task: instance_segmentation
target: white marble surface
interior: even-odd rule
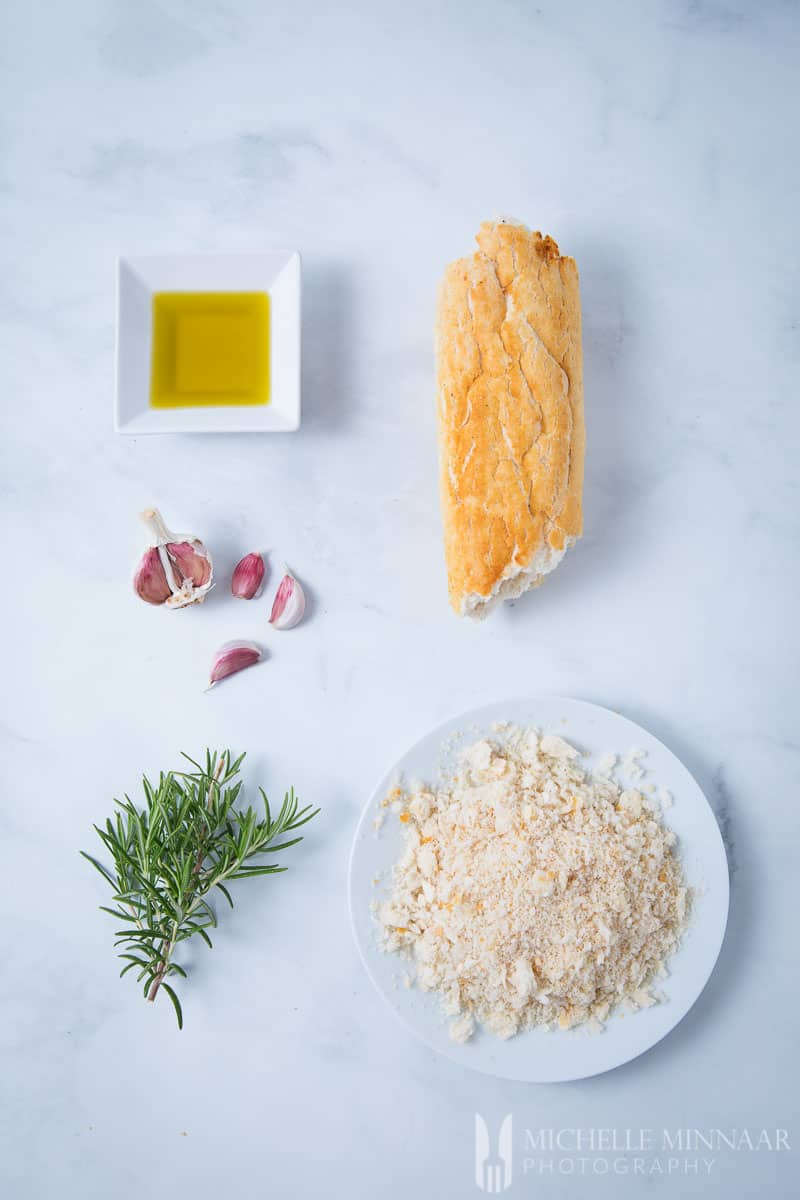
[[[223,0],[56,1],[2,6],[0,152],[2,435],[5,578],[0,1023],[0,1192],[5,1199],[177,1196],[472,1196],[472,1119],[514,1112],[517,1127],[792,1127],[798,1005],[788,912],[796,866],[796,672],[797,236],[797,4],[715,0],[645,2],[268,3]],[[583,1084],[532,1088],[465,1073],[409,1039],[370,989],[351,942],[345,899],[346,857],[359,806],[389,761],[428,727],[462,708],[535,688],[601,701],[642,722],[682,756],[709,794],[727,838],[734,880],[730,929],[718,968],[697,1007],[663,1044],[630,1066]],[[585,538],[546,587],[481,626],[461,624],[447,611],[436,496],[431,337],[435,285],[444,261],[467,250],[480,219],[505,212],[551,231],[580,264],[584,302],[588,451]],[[251,769],[275,792],[290,783],[325,810],[284,877],[242,890],[213,951],[194,954],[182,1036],[167,1005],[145,1006],[130,980],[118,981],[100,883],[77,855],[116,792],[136,789],[138,775],[210,742],[249,749]],[[114,257],[118,252],[256,249],[297,245],[305,256],[304,424],[294,437],[120,439],[111,434]],[[140,606],[127,585],[141,537],[135,514],[148,502],[209,541],[223,570],[255,544],[285,556],[313,587],[313,617],[294,634],[269,635],[263,606],[237,607],[220,593],[201,610],[169,615]],[[523,1176],[520,1162],[511,1194],[787,1196],[797,1178],[796,1153],[720,1153],[710,1177]],[[201,690],[211,648],[232,635],[263,637],[270,662],[207,696]]]

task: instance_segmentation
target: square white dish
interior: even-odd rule
[[[128,435],[159,433],[290,432],[299,429],[301,406],[301,261],[298,251],[288,250],[252,255],[165,255],[122,257],[118,260],[114,431]],[[150,406],[150,389],[152,346],[152,298],[155,292],[266,292],[270,298],[269,356],[270,372],[270,403],[263,405],[229,405],[159,409]]]

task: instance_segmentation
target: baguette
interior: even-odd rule
[[[478,251],[447,266],[440,290],[436,331],[440,486],[450,601],[457,614],[481,618],[500,602],[539,585],[581,533],[584,433],[579,277],[574,259],[561,255],[555,241],[514,222],[484,222],[477,235]]]

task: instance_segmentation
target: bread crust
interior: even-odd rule
[[[461,615],[484,616],[495,603],[538,585],[582,532],[582,491],[585,432],[584,427],[579,277],[574,259],[561,255],[556,242],[519,224],[501,221],[482,223],[477,235],[478,252],[448,265],[440,289],[436,330],[441,498],[449,592],[452,606]]]

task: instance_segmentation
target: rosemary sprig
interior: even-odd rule
[[[320,810],[300,806],[292,788],[286,795],[279,812],[273,816],[265,791],[259,788],[265,811],[261,819],[252,807],[235,807],[243,784],[238,777],[244,754],[233,760],[229,750],[219,754],[207,751],[205,766],[183,754],[193,770],[162,772],[155,786],[144,776],[145,809],[138,809],[126,795],[104,827],[93,826],[114,861],[111,870],[88,853],[80,851],[111,886],[113,906],[99,906],[123,925],[115,931],[119,958],[125,961],[120,977],[135,969],[146,999],[152,1002],[163,989],[174,1007],[179,1027],[184,1027],[180,999],[167,979],[187,973],[172,957],[180,943],[196,934],[211,948],[208,930],[218,924],[208,896],[217,888],[233,908],[233,900],[226,885],[229,881],[285,871],[285,867],[251,861],[257,856],[285,850],[302,840],[302,836],[280,840],[310,821]]]

